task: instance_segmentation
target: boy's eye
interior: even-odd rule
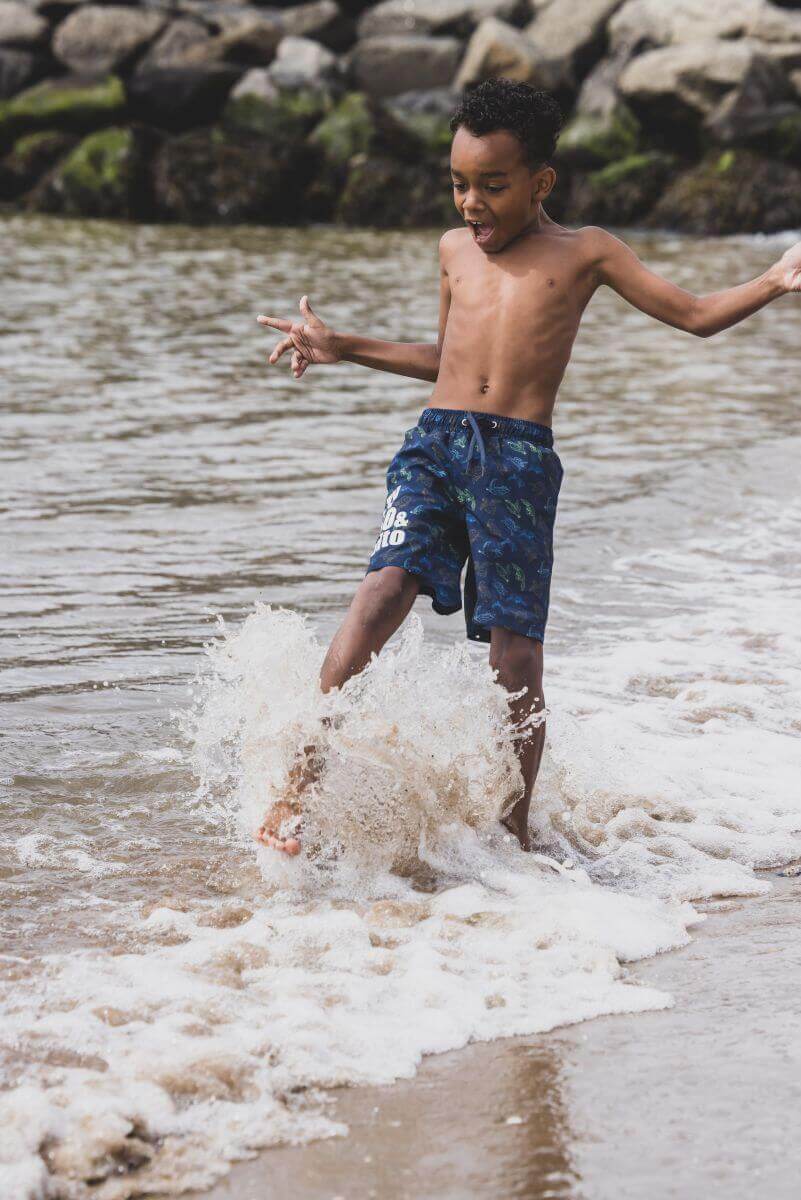
[[[458,191],[462,191],[466,189],[466,184],[457,181],[453,181],[453,188]]]
[[[489,185],[486,190],[492,193],[500,193],[506,189],[502,186],[493,186]]]

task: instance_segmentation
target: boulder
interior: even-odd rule
[[[628,50],[618,51],[602,58],[584,79],[577,96],[574,110],[576,115],[595,118],[608,116],[614,112],[620,102],[617,85],[620,75],[631,57]]]
[[[47,21],[28,6],[16,0],[0,0],[0,46],[23,48],[37,47],[46,43],[49,35],[49,26]]]
[[[29,206],[41,211],[59,212],[73,216],[124,218],[148,216],[152,208],[148,172],[148,162],[151,140],[148,135],[129,128],[116,127],[103,130],[90,135],[80,142],[30,198]]]
[[[454,82],[454,87],[460,89],[485,79],[500,76],[546,88],[550,88],[555,83],[541,54],[521,32],[509,24],[495,18],[487,18],[478,25],[469,42]]]
[[[745,150],[715,151],[675,180],[659,200],[648,219],[648,225],[693,233],[719,235],[746,232],[770,233],[801,227],[801,171],[789,165],[769,160]]]
[[[48,70],[48,60],[46,56],[28,51],[10,48],[0,50],[0,101],[8,99],[45,76]]]
[[[183,59],[183,65],[206,65],[229,62],[247,66],[267,65],[272,62],[282,35],[279,23],[270,16],[253,16],[243,15],[237,19],[226,22],[224,31],[215,37],[188,47]]]
[[[316,128],[308,141],[322,153],[325,164],[336,170],[343,170],[354,157],[383,156],[407,163],[419,162],[424,150],[421,140],[400,122],[381,104],[363,93],[348,93]]]
[[[733,41],[704,41],[673,46],[647,52],[634,58],[621,73],[618,86],[621,95],[644,125],[666,144],[691,153],[696,151],[707,135],[714,136],[717,121],[739,100],[749,111],[781,101],[787,96],[788,87],[784,74],[775,62],[760,53],[760,44],[750,39]]]
[[[450,129],[450,119],[459,102],[460,94],[450,89],[436,89],[418,93],[404,93],[388,102],[389,109],[393,116],[422,143],[429,155],[436,158],[449,154],[453,135]]]
[[[572,163],[577,169],[596,169],[613,162],[629,158],[639,152],[642,128],[629,109],[619,102],[615,109],[602,115],[588,115],[578,114],[572,118],[560,134],[558,148],[558,160]]]
[[[211,123],[220,113],[232,89],[244,73],[244,68],[229,64],[211,63],[202,66],[158,68],[137,72],[127,85],[127,98],[131,113],[137,120],[172,132],[176,132]]]
[[[315,0],[315,2],[290,7],[283,10],[279,18],[283,36],[311,38],[332,50],[339,52],[345,50],[352,44],[355,34],[354,24],[351,18],[344,14],[335,0]]]
[[[790,72],[789,80],[799,100],[801,100],[801,69]]]
[[[622,0],[584,0],[578,5],[572,0],[552,0],[538,14],[525,30],[527,36],[548,66],[553,89],[575,91],[580,81],[602,56],[606,47],[606,28],[609,18],[620,6]]]
[[[117,70],[124,70],[148,47],[165,25],[165,17],[159,12],[115,6],[96,6],[90,4],[76,10],[56,29],[53,40],[53,50],[57,58],[76,74],[98,75]]]
[[[61,157],[71,150],[78,141],[77,135],[56,131],[43,131],[28,135],[18,140],[11,151],[0,163],[0,200],[12,200],[30,190],[41,176]]]
[[[337,57],[324,46],[308,38],[287,36],[279,43],[275,59],[269,69],[271,80],[279,89],[292,91],[306,89],[329,92],[335,88],[341,76]]]
[[[190,51],[199,46],[208,46],[212,39],[211,35],[203,24],[193,19],[182,17],[170,22],[158,37],[138,64],[138,70],[150,70],[156,68],[172,67],[186,65],[187,56]]]
[[[412,35],[394,35],[386,37],[365,39],[357,43],[350,55],[349,68],[353,79],[358,88],[376,97],[391,96],[415,88],[426,89],[450,85],[456,71],[461,53],[461,43],[456,39],[443,37],[437,38]]]
[[[380,37],[401,34],[450,35],[463,38],[468,37],[481,20],[491,16],[511,23],[524,16],[527,7],[518,0],[384,0],[368,10],[360,18],[357,26],[359,38]]]
[[[398,163],[395,159],[358,156],[351,164],[346,183],[339,200],[336,212],[337,219],[347,224],[385,228],[418,228],[422,226],[441,227],[454,221],[452,200],[448,188],[434,186],[430,168],[423,166],[412,167]]]
[[[250,79],[258,73],[268,75],[268,69],[256,68],[244,77],[233,91],[223,111],[221,120],[227,130],[264,136],[275,142],[297,143],[303,141],[330,110],[331,104],[329,97],[315,89],[300,89],[280,92],[268,77],[269,92],[260,79]]]
[[[194,131],[166,141],[156,155],[153,170],[155,197],[159,214],[162,218],[190,223],[296,223],[304,218],[304,191],[317,170],[317,156],[306,143],[289,143],[285,140],[243,134],[221,128]]]
[[[581,224],[627,225],[639,221],[651,210],[669,182],[676,168],[676,162],[671,156],[655,151],[630,155],[586,176],[575,179],[570,193],[569,220]]]
[[[43,82],[0,104],[0,147],[9,145],[24,134],[45,130],[61,130],[78,133],[85,133],[117,123],[124,117],[126,109],[124,88],[114,75],[98,81],[67,77]]]
[[[780,8],[766,0],[731,0],[718,4],[705,0],[626,0],[609,22],[609,40],[613,50],[626,46],[632,48],[654,48],[700,40],[751,37],[777,43],[801,39],[801,14]]]

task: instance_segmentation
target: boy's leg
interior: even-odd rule
[[[331,642],[321,669],[320,683],[323,693],[341,687],[347,680],[365,668],[374,653],[378,653],[406,617],[419,591],[419,579],[400,567],[387,566],[367,574],[357,590],[344,620]],[[301,845],[296,837],[282,838],[278,835],[282,822],[299,812],[299,802],[304,790],[319,777],[321,767],[314,744],[305,746],[299,760],[290,773],[289,795],[272,806],[255,837],[268,845],[291,855],[298,854]]]
[[[544,707],[542,683],[543,663],[543,647],[541,642],[494,625],[491,629],[490,665],[497,673],[498,682],[512,693],[526,689],[525,694],[510,702],[510,716],[516,722],[522,721],[533,712],[540,712]],[[517,743],[516,750],[523,777],[523,790],[521,796],[503,823],[518,839],[523,850],[529,850],[528,818],[531,795],[541,761],[545,738],[545,721],[526,730]]]

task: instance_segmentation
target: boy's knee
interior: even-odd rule
[[[359,587],[355,600],[360,619],[367,624],[382,622],[396,612],[399,607],[408,606],[414,601],[418,588],[417,581],[410,573],[399,567],[388,566],[367,574]]]
[[[489,657],[490,667],[497,672],[499,682],[512,689],[525,687],[534,688],[539,698],[542,691],[542,644],[528,637],[503,630],[499,635],[493,636]]]

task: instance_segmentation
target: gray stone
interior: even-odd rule
[[[392,98],[391,109],[406,114],[422,114],[436,116],[450,116],[459,103],[460,93],[454,89],[449,87],[421,90],[414,90],[396,95]]]
[[[790,82],[797,96],[801,101],[801,69],[790,72]]]
[[[622,0],[582,0],[581,5],[572,0],[552,0],[525,29],[526,35],[549,65],[549,71],[553,80],[552,86],[574,90],[588,71],[601,57],[605,48],[607,23],[610,17],[620,6]]]
[[[601,59],[583,81],[576,100],[575,111],[577,115],[590,118],[605,118],[614,112],[619,102],[617,86],[620,75],[631,57],[629,50],[625,49]]]
[[[801,13],[790,12],[764,0],[727,0],[724,4],[704,0],[627,0],[609,22],[610,45],[614,51],[623,45],[653,48],[712,38],[730,39],[746,36],[776,42],[801,39]]]
[[[335,50],[342,50],[353,42],[353,24],[342,12],[335,0],[314,0],[314,2],[290,7],[282,10],[276,14],[284,36],[291,36],[311,38]]]
[[[179,66],[186,63],[188,52],[199,46],[207,46],[211,40],[211,36],[203,25],[197,21],[187,18],[178,18],[170,23],[153,44],[139,64],[139,69],[146,70],[153,68]]]
[[[717,122],[740,107],[752,113],[761,106],[765,108],[784,99],[789,88],[781,67],[761,52],[761,44],[749,38],[735,41],[711,40],[681,44],[647,52],[634,58],[623,71],[619,80],[619,92],[648,129],[659,131],[664,140],[694,149],[701,127],[705,124],[714,135]]]
[[[0,101],[10,98],[43,77],[46,73],[48,63],[46,57],[28,51],[11,48],[1,48],[0,53]]]
[[[275,59],[269,69],[271,79],[279,89],[294,91],[304,88],[329,92],[336,84],[340,73],[336,56],[324,46],[308,38],[287,36],[279,44]]]
[[[169,131],[180,131],[212,123],[220,114],[231,90],[244,74],[242,67],[224,63],[211,63],[190,67],[166,67],[137,72],[126,86],[128,109],[134,119]]]
[[[279,89],[271,77],[269,68],[261,67],[249,69],[236,85],[230,95],[231,101],[250,97],[268,103],[273,103],[279,97]]]
[[[457,68],[461,52],[461,42],[452,38],[435,38],[413,35],[395,35],[381,38],[368,38],[357,43],[350,55],[349,66],[355,84],[370,95],[378,97],[395,95],[415,88],[424,89],[445,86],[451,83]]]
[[[507,23],[494,18],[487,18],[481,22],[470,39],[454,83],[459,89],[488,78],[503,76],[517,81],[530,83],[547,88],[553,85],[553,81],[541,54],[520,31]]]
[[[49,32],[48,22],[27,5],[15,0],[0,0],[0,45],[21,48],[34,47],[44,43],[47,39]]]
[[[155,38],[164,26],[165,18],[160,13],[131,8],[88,5],[72,13],[56,30],[53,41],[53,50],[58,59],[76,73],[89,76],[103,74],[124,67]]]
[[[217,62],[228,62],[251,66],[266,66],[274,59],[276,50],[281,38],[281,28],[271,16],[252,16],[248,13],[237,20],[227,21],[223,32],[205,42],[199,42],[187,49],[184,60],[187,65],[199,65]]]
[[[357,29],[361,38],[399,34],[449,34],[465,37],[486,17],[494,17],[508,21],[513,20],[521,11],[520,0],[384,0],[366,11],[359,18]]]

